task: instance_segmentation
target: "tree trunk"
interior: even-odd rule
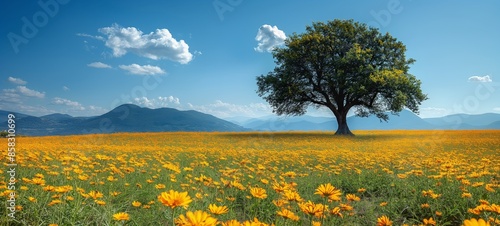
[[[347,119],[346,121],[347,115],[348,114],[341,114],[338,118],[337,116],[338,128],[335,134],[336,135],[347,135],[354,136],[354,135],[350,130],[347,124]]]

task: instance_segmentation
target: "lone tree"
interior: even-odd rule
[[[306,111],[308,106],[320,107],[325,106],[331,110],[337,119],[338,127],[336,134],[347,135],[352,135],[346,120],[349,110],[354,107],[356,116],[367,117],[374,113],[380,120],[388,121],[388,111],[395,115],[405,107],[417,114],[420,103],[428,98],[420,89],[421,82],[412,75],[408,74],[409,66],[416,60],[406,59],[405,54],[406,49],[405,45],[387,33],[383,35],[376,29],[352,20],[334,20],[326,23],[318,22],[306,27],[306,32],[302,34],[294,34],[288,37],[283,48],[275,48],[272,53],[276,64],[275,69],[267,74],[257,77],[258,94],[267,101],[278,115],[303,115]]]

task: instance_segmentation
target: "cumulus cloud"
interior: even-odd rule
[[[113,68],[109,65],[101,62],[92,62],[94,63],[87,64],[87,66],[97,68]]]
[[[150,99],[146,97],[136,98],[134,98],[134,103],[141,106],[151,108],[158,108],[165,107],[173,105],[180,105],[180,101],[179,98],[172,96],[164,96],[166,97],[158,96],[160,97]]]
[[[256,36],[255,40],[258,41],[258,46],[254,49],[259,52],[263,52],[265,51],[270,52],[272,51],[274,47],[284,44],[286,37],[285,33],[281,30],[279,30],[277,26],[273,26],[266,24],[260,27]]]
[[[32,97],[43,98],[45,97],[45,93],[30,89],[25,86],[17,86],[17,91],[23,95],[25,96]]]
[[[129,65],[119,65],[119,69],[120,68],[127,71],[132,74],[143,75],[150,75],[165,74],[165,71],[160,68],[160,67],[149,65],[144,65],[133,64]]]
[[[156,60],[161,59],[166,59],[184,64],[186,64],[192,60],[193,56],[189,51],[189,45],[183,40],[177,41],[167,29],[156,29],[156,31],[145,34],[140,30],[134,27],[129,27],[125,28],[118,25],[118,24],[114,24],[110,27],[104,27],[99,29],[99,32],[105,35],[105,45],[113,50],[113,54],[116,58],[124,55],[128,52],[134,53],[140,56]]]
[[[14,84],[23,85],[27,84],[27,82],[19,78],[9,77],[8,76],[8,81],[14,83]]]
[[[241,105],[224,102],[220,100],[216,100],[214,103],[205,105],[195,105],[188,103],[188,108],[194,110],[213,115],[221,118],[225,118],[233,116],[240,116],[257,117],[271,114],[272,110],[269,105],[261,103],[253,103],[245,105]]]
[[[471,82],[492,82],[492,80],[489,75],[484,75],[486,76],[472,76],[468,78],[468,81]]]
[[[81,110],[85,110],[85,107],[84,107],[79,103],[75,101],[72,101],[67,99],[56,97],[54,97],[52,103],[59,105],[63,105],[71,107],[74,109]]]

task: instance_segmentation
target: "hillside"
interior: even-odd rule
[[[242,131],[246,129],[233,123],[214,117],[214,116],[191,110],[187,111],[182,111],[170,108],[149,109],[130,104],[124,104],[100,116],[88,117],[74,117],[63,114],[54,114],[38,117],[15,113],[15,115],[22,115],[16,121],[17,133],[25,135],[41,136],[48,135],[62,135],[77,134],[100,133],[131,132],[149,132],[172,131]],[[2,122],[5,129],[6,122]]]

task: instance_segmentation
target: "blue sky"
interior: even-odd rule
[[[204,1],[103,1],[42,0],[38,1],[2,1],[0,9],[1,24],[0,29],[0,109],[40,116],[57,112],[78,116],[100,115],[121,104],[132,103],[151,108],[170,107],[185,110],[193,109],[221,117],[243,116],[256,117],[271,114],[271,110],[265,101],[256,94],[256,77],[272,70],[275,65],[271,54],[267,50],[282,43],[288,34],[304,32],[306,26],[315,21],[326,21],[336,19],[351,19],[377,27],[382,32],[389,32],[407,46],[407,56],[417,60],[410,71],[422,81],[422,88],[429,98],[421,107],[421,117],[433,117],[456,113],[478,114],[488,112],[500,112],[500,51],[499,1],[480,1],[383,0],[377,1],[319,1],[208,0]],[[329,111],[311,109],[307,114],[333,116]]]

